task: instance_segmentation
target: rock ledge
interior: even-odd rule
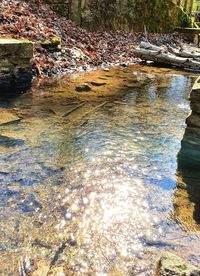
[[[14,93],[19,91],[23,91],[30,88],[32,79],[32,69],[30,60],[33,56],[33,43],[27,40],[5,39],[0,39],[0,96],[4,93],[10,92]]]

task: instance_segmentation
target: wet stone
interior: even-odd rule
[[[0,146],[7,147],[7,148],[12,147],[20,146],[24,145],[24,140],[20,139],[16,139],[5,136],[0,135]]]
[[[42,209],[42,205],[33,197],[35,196],[30,195],[26,200],[22,199],[20,203],[18,203],[16,209],[20,210],[24,213],[32,213],[37,209]]]
[[[103,86],[107,84],[104,82],[92,82],[90,83],[94,86]]]
[[[13,191],[9,189],[6,189],[1,191],[0,200],[0,206],[2,206],[6,205],[6,204],[8,200],[9,199],[11,198],[16,200],[18,197],[20,193],[19,191]]]
[[[49,264],[47,262],[43,261],[39,261],[37,265],[37,267],[35,271],[33,271],[32,275],[35,276],[51,275],[52,276],[65,276],[63,267],[55,267],[51,268]]]
[[[188,263],[184,260],[178,256],[169,252],[164,252],[160,259],[158,263],[157,274],[155,275],[160,276],[171,276],[169,275],[179,276],[183,275],[188,276],[199,276],[200,274],[200,268],[198,268]]]
[[[17,115],[11,113],[11,112],[3,110],[0,110],[0,126],[3,125],[11,123],[17,122],[21,120]]]
[[[83,85],[81,86],[77,86],[76,89],[77,92],[87,92],[91,91],[91,87],[88,85]]]

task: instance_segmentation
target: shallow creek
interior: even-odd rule
[[[87,74],[80,74],[58,81],[41,84],[35,83],[31,92],[11,99],[0,99],[0,184],[0,275],[18,275],[18,269],[23,276],[24,271],[31,271],[31,275],[90,275],[154,275],[156,261],[163,250],[169,250],[187,259],[196,266],[200,261],[200,230],[197,219],[200,210],[195,209],[195,202],[185,187],[185,175],[177,170],[177,155],[179,151],[185,127],[185,120],[189,111],[188,96],[194,81],[194,76],[169,70],[144,67],[131,67],[127,68],[116,68],[109,71],[98,71]],[[78,92],[74,89],[86,82],[93,88],[90,92]],[[187,178],[186,185],[190,185],[194,178],[193,193],[200,180],[200,176],[192,173],[193,179]],[[9,123],[9,116],[17,119]]]

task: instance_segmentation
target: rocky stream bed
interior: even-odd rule
[[[158,259],[164,254],[160,262],[163,268],[166,263],[171,270],[175,264],[184,266],[183,261],[176,258],[172,264],[173,255],[164,252],[169,251],[183,258],[191,264],[198,266],[200,259],[200,231],[198,222],[199,212],[196,196],[199,190],[198,185],[200,177],[198,172],[178,170],[177,155],[180,149],[185,127],[185,120],[189,111],[188,95],[197,75],[164,69],[135,66],[127,68],[120,67],[109,70],[94,71],[88,74],[79,73],[60,80],[35,80],[32,89],[25,94],[15,97],[0,97],[0,179],[1,183],[0,228],[0,275],[7,275],[84,275],[154,275]]]

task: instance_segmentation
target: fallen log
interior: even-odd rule
[[[142,48],[155,51],[168,52],[168,51],[173,54],[180,57],[188,58],[192,58],[196,59],[200,58],[200,53],[198,52],[191,52],[184,50],[178,50],[174,48],[169,45],[168,46],[164,46],[160,47],[152,44],[148,42],[141,42],[140,47],[141,48]]]
[[[191,53],[187,51],[179,51],[176,49],[170,46],[166,47],[168,48],[169,52],[177,56],[187,58],[199,59],[200,58],[200,54],[195,53]]]
[[[151,43],[142,41],[140,44],[140,48],[143,48],[149,50],[158,51],[162,52],[166,50],[165,49],[164,47],[160,47],[152,44]]]
[[[146,61],[153,61],[159,63],[166,64],[172,66],[179,67],[177,68],[185,69],[200,70],[200,62],[196,61],[192,59],[180,57],[177,56],[168,52],[157,51],[143,48],[136,48],[134,52],[136,57]]]

